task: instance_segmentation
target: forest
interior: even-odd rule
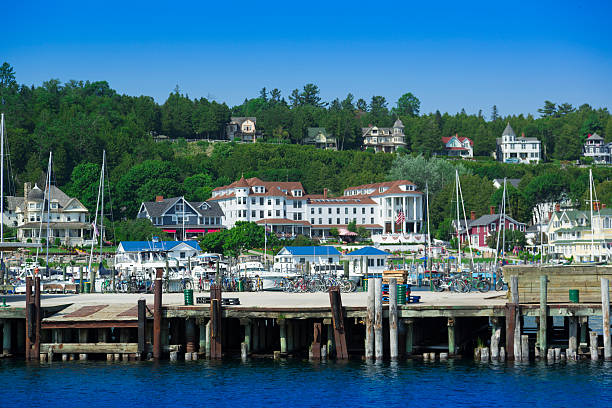
[[[499,203],[500,193],[492,187],[491,179],[507,177],[521,179],[520,187],[509,192],[513,214],[521,221],[530,221],[532,207],[538,202],[560,196],[569,197],[581,206],[588,186],[588,169],[570,164],[580,157],[582,145],[588,134],[596,132],[612,142],[612,120],[607,109],[545,101],[537,115],[499,115],[495,106],[485,114],[421,112],[419,99],[408,91],[393,105],[383,96],[372,96],[369,101],[354,98],[352,94],[324,102],[316,85],[307,84],[285,96],[277,89],[262,89],[256,97],[246,98],[242,104],[233,106],[204,98],[191,98],[176,86],[162,105],[151,97],[118,94],[106,81],[49,80],[38,86],[18,84],[16,71],[6,62],[0,68],[0,109],[5,115],[9,153],[6,183],[13,194],[21,194],[24,181],[43,183],[49,152],[54,152],[52,181],[70,195],[77,196],[92,212],[95,204],[102,152],[106,150],[114,219],[133,219],[142,200],[151,200],[157,195],[170,196],[183,195],[192,200],[206,200],[214,187],[230,183],[241,176],[275,180],[301,181],[308,193],[321,193],[324,187],[339,195],[345,187],[400,177],[410,178],[422,188],[425,180],[421,175],[436,173],[441,165],[454,177],[454,168],[460,168],[467,210],[485,213],[489,205]],[[494,162],[491,156],[496,141],[509,121],[517,134],[542,139],[545,163],[537,165],[513,165]],[[390,126],[397,117],[404,122],[407,147],[396,153],[375,153],[361,149],[361,128],[369,125]],[[210,142],[223,137],[225,125],[231,116],[255,116],[264,142],[251,145],[232,142]],[[440,137],[455,134],[473,139],[476,160],[459,162],[432,158],[442,147]],[[444,228],[452,198],[448,180],[444,179],[432,191],[432,218],[436,229]],[[324,151],[302,145],[308,127],[324,127],[339,140],[339,151]],[[594,171],[600,199],[605,202],[612,199],[612,170],[598,166]],[[157,134],[171,138],[169,142],[155,142]]]

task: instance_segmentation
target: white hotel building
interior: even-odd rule
[[[541,148],[541,143],[537,138],[529,137],[524,137],[524,133],[521,137],[517,137],[509,122],[503,133],[501,138],[497,138],[497,149],[495,154],[498,161],[506,163],[521,163],[526,164],[533,163],[537,164],[542,159]]]
[[[398,233],[412,234],[419,233],[423,225],[423,196],[410,181],[402,180],[364,185],[345,189],[343,197],[329,197],[326,190],[323,195],[306,195],[300,182],[266,182],[257,178],[241,179],[231,184],[214,189],[210,200],[216,201],[224,212],[226,227],[231,229],[237,221],[249,221],[267,225],[271,231],[282,236],[294,236],[300,234],[316,237],[329,236],[330,229],[335,228],[339,229],[346,228],[350,222],[354,221],[358,227],[362,226],[375,235]],[[396,224],[397,215],[401,211],[406,215],[403,225]]]

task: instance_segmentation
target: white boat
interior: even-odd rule
[[[281,282],[286,278],[293,278],[298,275],[293,271],[277,271],[273,269],[272,271],[266,269],[260,261],[245,261],[247,262],[242,262],[236,265],[233,270],[240,277],[244,277],[261,280],[261,290],[282,290]]]

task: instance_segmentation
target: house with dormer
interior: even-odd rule
[[[373,148],[375,152],[395,152],[399,147],[406,147],[404,130],[404,126],[401,120],[397,119],[392,128],[379,127],[370,125],[368,128],[362,128],[363,144],[363,149]]]
[[[524,133],[518,138],[509,122],[503,132],[501,137],[496,139],[497,147],[495,154],[497,160],[506,163],[520,163],[527,164],[531,163],[535,164],[539,163],[542,158],[541,143],[537,138],[531,137],[525,137]]]
[[[5,212],[9,214],[3,220],[5,224],[17,228],[17,239],[22,242],[42,243],[47,237],[47,225],[49,230],[49,242],[53,244],[59,239],[60,243],[67,246],[81,246],[90,242],[92,227],[88,219],[89,211],[77,198],[70,197],[54,185],[46,192],[35,184],[33,188],[31,182],[25,182],[24,187],[24,193],[23,197],[10,196],[6,197],[6,203]]]
[[[466,137],[460,137],[456,134],[449,137],[442,137],[442,142],[444,146],[445,153],[448,157],[473,158],[473,141]]]
[[[612,209],[606,208],[605,204],[601,206],[595,201],[591,220],[591,211],[570,209],[562,210],[558,207],[551,215],[546,231],[548,239],[548,253],[553,259],[564,260],[571,259],[575,262],[592,262],[607,261],[611,259],[612,249]]]
[[[226,136],[228,140],[233,141],[235,140],[243,142],[254,143],[262,135],[257,131],[256,124],[256,117],[231,117],[229,122],[226,126]]]
[[[303,142],[306,145],[312,145],[319,149],[328,150],[338,150],[337,140],[334,136],[327,132],[326,128],[316,127],[309,127],[307,130],[307,136]]]
[[[187,240],[212,232],[218,231],[224,227],[224,214],[217,202],[211,201],[196,202],[187,200],[183,197],[165,198],[161,196],[157,196],[155,201],[149,202],[143,202],[140,207],[137,218],[145,218],[150,220],[153,224],[172,236],[176,240]]]

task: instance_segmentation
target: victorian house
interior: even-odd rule
[[[257,130],[256,125],[256,117],[231,117],[230,122],[226,126],[226,136],[228,140],[233,141],[235,140],[243,142],[256,142],[261,135]]]
[[[392,128],[384,128],[370,125],[368,128],[362,128],[363,146],[365,149],[369,148],[373,148],[375,152],[394,152],[400,147],[406,147],[404,131],[404,126],[401,120],[397,119]]]

